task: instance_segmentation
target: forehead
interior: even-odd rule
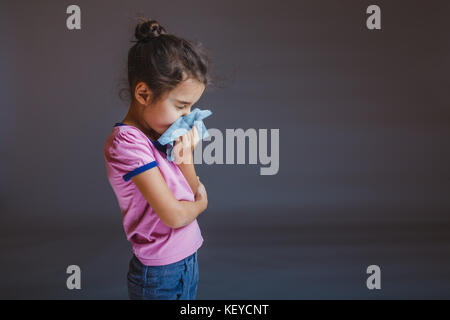
[[[205,89],[205,85],[197,80],[189,78],[182,82],[169,93],[169,98],[172,99],[186,101],[194,102],[199,99]]]

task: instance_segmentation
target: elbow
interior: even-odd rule
[[[175,229],[182,227],[182,224],[179,222],[174,222],[176,223],[172,223],[169,227]]]
[[[164,223],[169,227],[175,229],[176,229],[180,227],[178,223],[174,222],[170,222],[172,223]]]
[[[167,211],[167,214],[164,215],[165,218],[163,222],[169,227],[172,228],[176,229],[184,226],[184,217],[182,207],[178,202]]]
[[[176,218],[173,211],[172,211],[170,212],[169,212],[165,215],[158,215],[160,216],[160,220],[167,226],[170,228],[174,228],[174,229],[179,227],[180,223],[179,219]]]
[[[184,225],[181,220],[175,220],[177,221],[170,222],[168,223],[164,223],[169,227],[175,229],[183,227]]]
[[[183,227],[185,224],[185,222],[183,216],[183,212],[180,210],[174,212],[176,212],[176,213],[173,218],[171,222],[171,226],[170,227],[175,229]]]
[[[167,217],[167,216],[163,218],[159,215],[160,219],[167,227],[172,228],[178,228],[180,223],[175,217]]]

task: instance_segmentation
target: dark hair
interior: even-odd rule
[[[129,49],[127,67],[128,65],[128,86],[127,90],[132,100],[134,100],[134,90],[138,82],[145,82],[152,92],[153,96],[152,102],[158,101],[163,94],[175,88],[179,83],[188,78],[192,78],[198,80],[206,86],[212,84],[212,80],[209,74],[210,64],[210,59],[201,43],[189,41],[168,33],[156,20],[141,18],[135,29],[135,44]]]

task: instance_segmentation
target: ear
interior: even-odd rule
[[[146,105],[150,102],[152,93],[151,92],[147,85],[143,82],[140,82],[136,85],[135,90],[135,99],[140,103],[144,105]]]

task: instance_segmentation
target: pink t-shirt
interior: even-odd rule
[[[159,170],[168,186],[177,200],[194,201],[194,195],[186,179],[177,165],[173,162],[168,161],[164,151],[165,147],[155,141],[150,140],[145,134],[136,127],[120,123],[116,123],[107,139],[104,148],[104,154],[107,176],[118,201],[122,213],[124,230],[128,239],[132,245],[133,251],[137,258],[145,265],[153,266],[170,264],[181,260],[194,253],[201,247],[203,240],[199,226],[196,219],[188,225],[176,229],[169,227],[163,223],[131,179],[134,176],[146,170]]]

